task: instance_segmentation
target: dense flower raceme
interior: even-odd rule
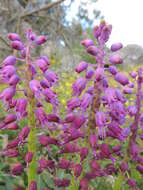
[[[36,36],[29,28],[26,32],[27,41],[25,45],[17,34],[12,33],[7,36],[11,41],[11,48],[18,50],[19,58],[11,55],[4,59],[0,73],[1,80],[6,84],[6,88],[0,93],[0,98],[8,113],[0,124],[0,130],[6,130],[17,131],[17,136],[9,141],[6,147],[2,150],[2,154],[11,158],[19,157],[24,161],[15,163],[11,168],[11,175],[20,175],[24,172],[29,176],[30,169],[28,169],[35,159],[36,173],[41,176],[44,172],[48,172],[52,179],[55,189],[64,188],[75,185],[78,189],[87,190],[92,186],[91,180],[96,181],[96,177],[105,177],[112,176],[116,178],[122,171],[123,184],[131,188],[137,189],[138,182],[130,176],[132,164],[136,166],[136,171],[141,174],[143,173],[143,165],[142,150],[137,140],[142,140],[143,124],[143,117],[141,114],[142,88],[143,76],[141,67],[137,72],[133,71],[127,76],[119,70],[118,64],[123,64],[123,60],[117,51],[124,46],[120,43],[116,43],[111,46],[111,55],[109,58],[109,67],[105,69],[105,45],[109,38],[112,27],[103,21],[93,30],[96,43],[91,39],[86,39],[81,42],[87,53],[93,56],[96,60],[96,64],[87,63],[83,60],[76,66],[75,71],[78,74],[83,74],[72,84],[72,97],[67,102],[66,114],[64,118],[60,116],[58,111],[59,103],[55,92],[53,86],[58,84],[59,78],[57,74],[50,69],[50,60],[45,56],[41,56],[35,60],[30,57],[29,49],[38,46],[46,42],[45,36]],[[29,136],[32,132],[31,126],[26,125],[21,128],[21,123],[25,118],[32,119],[28,116],[33,112],[36,118],[37,145],[36,158],[33,150],[29,150],[30,143]],[[17,67],[17,63],[21,60],[24,68],[27,57],[31,60],[28,63],[28,72],[30,75],[30,81],[28,81],[29,75],[22,76],[21,68]],[[29,190],[37,190],[36,178],[28,182],[28,186]],[[135,92],[135,101],[128,105],[128,97]],[[53,107],[52,113],[48,114],[45,107],[50,103]],[[108,77],[115,81],[118,87],[111,86]],[[29,112],[29,108],[33,101],[35,102],[35,108]],[[23,146],[26,150],[24,154],[21,154],[20,150]],[[59,177],[58,171],[64,172],[63,177]],[[21,89],[25,82],[29,88]],[[92,115],[92,127],[91,129],[89,123]],[[44,189],[54,189],[50,185]],[[45,150],[39,152],[38,148]],[[128,147],[124,147],[125,141]],[[21,189],[25,187],[14,187]],[[43,156],[41,152],[45,152]],[[39,73],[41,76],[39,80]]]

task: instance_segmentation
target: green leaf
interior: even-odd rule
[[[141,177],[140,173],[135,169],[137,168],[132,167],[131,170],[131,177],[134,179],[138,182],[140,181],[142,177]]]
[[[113,190],[121,190],[122,184],[122,180],[123,180],[122,178],[122,174],[120,173],[117,178],[114,185]]]
[[[75,180],[75,178],[73,172],[72,173],[72,178],[70,184],[70,186],[66,189],[69,190],[78,190],[79,188],[79,179]]]

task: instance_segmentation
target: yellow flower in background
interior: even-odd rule
[[[63,105],[66,105],[66,103],[65,99],[62,99],[61,102]]]

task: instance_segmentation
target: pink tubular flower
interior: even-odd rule
[[[22,118],[26,115],[27,111],[26,113],[27,105],[27,100],[23,98],[19,98],[18,100],[17,98],[17,102],[15,110],[20,121],[21,119]]]
[[[82,170],[82,165],[81,164],[77,164],[75,165],[73,171],[74,169],[74,175],[77,179],[81,174]]]
[[[117,101],[116,93],[114,88],[107,88],[105,91],[105,95],[104,93],[105,98],[109,105],[110,104],[113,102]]]
[[[126,94],[132,94],[133,92],[134,91],[130,88],[126,86],[126,87],[123,88],[123,93]]]
[[[129,178],[126,182],[129,186],[129,187],[134,188],[136,189],[137,187],[136,182],[133,178]]]
[[[36,62],[39,68],[44,72],[48,69],[48,67],[47,62],[43,59],[41,58],[36,61]]]
[[[46,88],[50,88],[51,86],[51,84],[46,80],[42,80],[41,82],[40,80],[40,85],[45,89]]]
[[[15,121],[16,121],[17,118],[15,114],[10,114],[4,119],[3,123],[4,121],[4,125],[5,123],[6,125]]]
[[[125,84],[126,86],[129,82],[128,78],[121,72],[118,72],[115,76],[115,80],[124,86]]]
[[[11,41],[20,41],[20,38],[18,34],[16,33],[10,33],[9,32],[8,37]]]
[[[8,66],[4,66],[2,69],[2,73],[1,71],[2,75],[2,77],[5,79],[9,79],[12,75],[16,74],[16,70],[14,66],[12,65],[6,65]]]
[[[41,58],[39,59],[43,59],[49,67],[50,65],[50,61],[47,56],[43,55],[39,57]]]
[[[111,45],[111,51],[113,52],[117,51],[123,47],[122,43],[115,43]]]
[[[128,166],[127,162],[123,161],[120,166],[121,171],[124,173],[128,170]]]
[[[60,120],[60,118],[55,114],[48,114],[47,116],[48,122],[57,122],[57,124]]]
[[[123,61],[120,55],[119,54],[115,54],[111,56],[109,60],[112,64],[122,64],[123,62]]]
[[[17,41],[12,41],[11,43],[11,47],[14,49],[18,50],[22,50],[24,47],[21,41],[15,40]]]
[[[74,113],[70,113],[68,114],[67,114],[65,118],[64,123],[70,123],[74,120],[75,116],[75,114]]]
[[[0,99],[3,99],[4,103],[6,101],[10,101],[13,97],[15,94],[15,88],[14,87],[10,87],[5,89],[4,89],[2,93],[0,95]]]
[[[8,82],[10,84],[8,85],[16,86],[20,79],[19,76],[18,76],[14,74],[14,75],[11,76]]]
[[[76,115],[74,118],[73,122],[71,123],[71,127],[76,128],[74,129],[79,129],[86,121],[86,117],[83,115]]]
[[[61,153],[74,153],[79,151],[79,149],[77,145],[76,144],[69,143],[65,144],[62,148]]]
[[[53,83],[57,83],[59,79],[58,75],[53,71],[52,70],[48,70],[47,72],[46,70],[45,77],[48,81],[48,82]]]
[[[94,70],[91,68],[89,68],[86,73],[86,77],[85,75],[86,79],[91,79],[94,74]]]
[[[2,66],[15,65],[16,63],[16,58],[14,56],[10,55],[8,57],[4,59],[2,64],[4,65]]]
[[[65,169],[69,169],[71,166],[71,161],[67,160],[66,160],[62,158],[59,162],[57,166],[58,168]]]
[[[8,149],[14,148],[17,147],[19,143],[19,139],[17,138],[8,143],[7,148]]]
[[[90,46],[87,48],[87,52],[92,55],[95,56],[98,54],[98,48],[97,47],[92,45],[93,46]]]
[[[75,70],[78,74],[79,73],[87,69],[88,65],[89,64],[84,61],[83,61],[81,62],[76,66]]]
[[[80,150],[80,158],[82,162],[87,156],[88,154],[88,148],[86,147],[82,147]]]
[[[109,72],[113,75],[115,75],[117,72],[117,68],[114,66],[110,66],[109,68]]]
[[[103,42],[107,42],[111,33],[112,29],[112,27],[113,26],[109,25],[106,24],[103,28],[101,32],[100,38],[103,40],[105,41]]]
[[[24,190],[24,188],[19,186],[16,186],[16,188],[15,186],[13,190]]]
[[[12,167],[12,171],[11,171],[13,175],[19,175],[24,171],[24,167],[21,163],[17,163],[13,165],[15,166]]]
[[[95,80],[98,81],[102,80],[104,75],[104,69],[102,68],[97,68],[95,72]]]
[[[27,190],[37,190],[37,185],[36,181],[31,181],[30,186],[29,184],[29,189]]]
[[[118,102],[115,102],[111,104],[110,103],[110,108],[111,112],[110,113],[112,118],[117,120],[120,124],[123,124],[125,122],[125,118],[126,114],[124,104],[123,105],[120,101],[116,101]]]
[[[34,32],[33,33],[31,28],[27,28],[29,29],[26,29],[26,36],[27,40],[32,40],[33,42],[36,38],[36,34]]]
[[[39,120],[43,128],[44,127],[46,126],[48,121],[47,116],[45,112],[42,107],[38,107],[40,108],[37,108],[35,112],[36,112],[36,116],[37,120]]]
[[[68,179],[62,178],[64,179],[56,179],[58,178],[54,179],[54,182],[56,186],[60,188],[61,187],[63,187],[64,188],[69,186],[70,182],[70,180]]]
[[[97,147],[97,142],[98,140],[96,135],[95,134],[91,134],[89,137],[89,142],[92,149]]]
[[[72,86],[73,94],[74,95],[79,96],[85,88],[86,86],[86,80],[83,78],[81,77],[77,79]]]
[[[105,131],[106,121],[106,116],[104,112],[98,111],[97,113],[96,111],[95,118],[96,124],[98,127],[99,132],[99,136],[100,136],[104,139],[106,135]]]
[[[13,99],[9,101],[8,104],[8,109],[6,110],[8,110],[15,107],[17,102],[17,100]]]
[[[12,130],[17,130],[19,128],[18,124],[13,122],[14,123],[7,124],[6,127],[7,129]]]
[[[35,42],[37,45],[41,45],[45,43],[47,41],[45,36],[41,35],[37,37],[36,36]]]
[[[34,94],[36,98],[40,98],[41,85],[40,84],[38,80],[31,80],[29,84],[29,86],[31,90]]]
[[[9,158],[13,158],[18,156],[19,155],[19,151],[16,149],[9,149],[6,154]]]
[[[40,164],[40,168],[43,169],[47,169],[48,167],[48,162],[43,156],[42,159],[41,157],[39,162]]]
[[[48,137],[45,135],[40,135],[39,140],[41,145],[46,146],[47,146],[48,142]]]
[[[135,71],[131,71],[130,74],[130,75],[132,78],[136,78],[137,74]]]
[[[111,152],[108,145],[104,143],[102,144],[101,145],[101,152],[100,153],[102,158],[109,158],[111,154]]]
[[[21,57],[24,58],[26,57],[26,48],[23,48],[20,52]]]
[[[94,44],[93,40],[89,39],[84,39],[86,40],[82,40],[81,43],[84,47],[88,48],[90,46],[94,45]]]
[[[86,110],[90,104],[92,100],[92,95],[88,93],[87,93],[83,94],[83,95],[81,99],[81,104],[80,106],[85,112]]]
[[[31,152],[27,152],[25,157],[25,161],[26,163],[30,163],[31,162],[33,157],[33,153]]]
[[[76,97],[77,98],[73,98],[71,99],[67,102],[67,106],[69,110],[72,110],[80,106],[80,99]]]
[[[21,140],[25,140],[28,136],[30,132],[30,128],[26,126],[22,128],[18,136],[19,139]]]
[[[100,166],[97,162],[96,160],[91,160],[90,162],[90,166],[93,171],[96,170],[94,171],[99,170],[100,170]]]
[[[83,177],[80,181],[80,186],[82,190],[88,190],[88,182],[87,178]]]

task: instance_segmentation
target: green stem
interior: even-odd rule
[[[27,190],[29,189],[29,184],[30,186],[31,181],[36,181],[37,177],[36,157],[36,140],[37,142],[36,135],[36,119],[34,109],[35,111],[36,104],[36,100],[33,93],[32,92],[29,87],[29,83],[32,79],[31,66],[30,49],[30,45],[27,46],[26,55],[26,69],[27,85],[27,89],[28,107],[28,125],[30,128],[30,132],[28,138],[28,152],[32,152],[33,153],[33,157],[32,161],[29,165],[28,168],[28,174],[27,172],[28,178],[28,185]]]

